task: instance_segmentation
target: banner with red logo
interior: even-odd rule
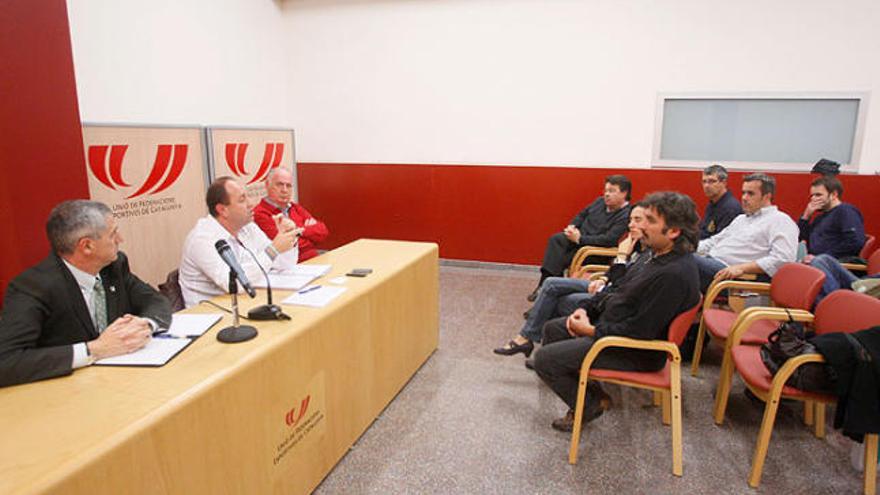
[[[249,197],[255,202],[265,196],[265,179],[271,169],[282,167],[287,168],[293,174],[293,188],[294,202],[298,199],[295,162],[294,133],[292,129],[275,129],[210,127],[206,129],[209,152],[209,165],[212,180],[218,177],[227,176],[235,178],[245,186]]]
[[[86,124],[82,128],[90,195],[92,199],[106,203],[112,210],[124,240],[121,249],[127,253],[133,273],[154,286],[164,281],[167,275],[179,265],[184,239],[199,217],[207,213],[204,197],[207,183],[203,131],[198,127],[168,127]]]

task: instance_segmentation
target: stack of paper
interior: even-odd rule
[[[297,290],[306,285],[316,278],[316,276],[292,274],[286,272],[284,273],[270,273],[269,278],[272,289],[289,290]],[[254,286],[260,288],[266,288],[265,278],[261,281],[254,283]]]
[[[296,275],[310,275],[315,278],[323,276],[331,269],[331,265],[327,264],[299,264],[292,267],[284,269],[285,273]]]

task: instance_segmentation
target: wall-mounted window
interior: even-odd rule
[[[750,95],[703,95],[664,94],[659,97],[653,161],[655,167],[703,168],[710,163],[720,163],[732,169],[798,171],[808,171],[819,158],[827,158],[841,163],[844,171],[857,172],[867,103],[867,93],[844,94]]]

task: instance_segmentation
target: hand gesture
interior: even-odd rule
[[[588,294],[595,294],[601,291],[605,287],[606,283],[603,279],[598,279],[590,282],[587,290]]]
[[[131,353],[141,348],[149,342],[152,332],[149,322],[145,319],[126,314],[113,322],[104,330],[98,338],[87,343],[90,354],[96,359]]]
[[[580,308],[569,316],[566,322],[566,327],[569,334],[573,337],[583,336],[592,334],[593,327],[585,310]]]

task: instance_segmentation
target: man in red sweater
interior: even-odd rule
[[[271,170],[266,180],[267,196],[263,198],[253,211],[254,221],[271,240],[277,233],[276,223],[273,219],[273,215],[281,214],[294,222],[296,226],[304,229],[299,240],[299,263],[319,255],[315,246],[326,238],[329,232],[325,224],[312,216],[305,208],[291,201],[293,189],[292,176],[291,172],[284,168],[279,167]]]

